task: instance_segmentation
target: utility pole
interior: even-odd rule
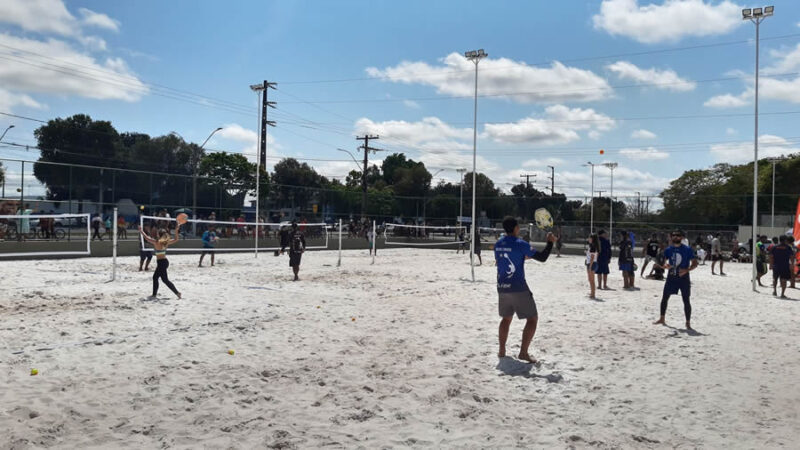
[[[255,222],[258,223],[260,216],[260,177],[262,170],[266,173],[267,153],[267,127],[276,125],[274,121],[267,120],[267,111],[269,107],[275,108],[275,102],[268,101],[268,93],[269,89],[276,89],[277,83],[271,83],[266,80],[260,85],[258,84],[250,85],[251,90],[257,93],[262,101],[261,109],[259,114],[261,131],[260,138],[260,149],[257,157],[256,172],[256,195]],[[258,229],[254,235],[254,256],[258,257]]]
[[[642,213],[641,204],[641,192],[636,191],[637,197],[637,218],[641,218]]]
[[[377,152],[379,149],[369,147],[369,140],[371,139],[375,140],[379,139],[379,135],[371,136],[367,134],[362,137],[356,137],[357,140],[363,140],[365,144],[360,147],[364,150],[364,154],[362,176],[362,218],[367,218],[367,181],[368,159],[368,155],[369,151]]]
[[[554,166],[546,166],[549,167],[551,170],[551,175],[549,179],[550,179],[551,183],[551,197],[554,196]]]
[[[534,184],[535,182],[536,174],[521,174],[520,177],[526,179],[526,186],[527,188],[531,188],[530,178],[533,177],[534,179]]]
[[[464,174],[467,169],[465,168],[461,168],[456,170],[460,175],[460,191],[459,212],[458,225],[460,228],[462,223],[463,209],[463,190]]]

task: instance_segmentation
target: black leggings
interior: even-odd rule
[[[157,259],[157,266],[155,271],[153,275],[153,297],[156,297],[159,287],[159,277],[163,281],[166,286],[174,293],[178,296],[178,292],[173,283],[169,281],[167,271],[169,264],[168,260],[166,259]]]
[[[692,310],[690,302],[690,295],[685,292],[681,292],[683,302],[686,321],[689,322],[691,318],[691,314]],[[668,302],[670,295],[665,293],[662,298],[660,308],[661,316],[664,317],[666,313]]]

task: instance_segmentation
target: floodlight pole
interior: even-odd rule
[[[775,194],[775,188],[776,164],[783,160],[783,158],[772,158],[769,160],[772,164],[772,187],[771,222],[771,228],[775,229],[774,228]]]
[[[614,162],[609,163],[603,163],[604,166],[610,169],[611,173],[610,202],[610,208],[609,229],[609,235],[613,240],[613,180],[614,170],[618,167],[618,163]]]
[[[460,175],[460,195],[459,210],[458,225],[460,228],[462,224],[463,210],[463,189],[464,173],[468,170],[464,168],[456,169],[456,170]]]
[[[13,125],[9,125],[5,130],[1,136],[0,134],[0,142],[4,138],[7,132],[11,129],[15,127],[15,125],[11,124]]]
[[[594,187],[594,170],[595,164],[591,162],[587,162],[584,166],[591,166],[591,184],[590,217],[590,227],[589,234],[592,234],[594,232],[593,221]]]
[[[754,120],[754,164],[753,171],[754,175],[753,186],[753,216],[752,241],[753,245],[752,266],[752,288],[754,292],[758,292],[757,287],[757,278],[758,270],[755,255],[758,243],[757,238],[758,216],[758,132],[759,118],[758,113],[759,73],[759,54],[760,32],[760,23],[767,17],[773,15],[774,11],[774,6],[769,6],[762,8],[748,8],[742,10],[743,20],[749,20],[754,23],[756,28],[755,55],[755,88],[754,105],[755,109]]]
[[[482,49],[465,52],[465,57],[474,63],[475,67],[474,113],[473,134],[473,166],[472,171],[473,175],[472,190],[472,216],[471,231],[470,260],[472,281],[475,282],[474,256],[476,229],[476,159],[477,133],[477,114],[478,78],[478,65],[481,59],[489,55]]]

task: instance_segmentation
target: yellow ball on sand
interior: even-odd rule
[[[230,355],[234,355],[235,353],[236,352],[232,349],[230,350],[228,350],[228,354]]]
[[[320,306],[316,306],[317,309],[320,309],[322,307]]]
[[[356,317],[351,317],[352,322],[353,321],[356,321]]]
[[[38,375],[38,370],[34,368],[32,369],[31,370],[30,376],[34,376]]]

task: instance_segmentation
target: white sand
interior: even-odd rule
[[[306,254],[299,283],[292,283],[286,256],[221,255],[217,268],[196,268],[196,256],[170,254],[170,276],[185,297],[179,301],[162,285],[159,300],[149,302],[150,274],[136,272],[137,259],[123,257],[117,283],[103,284],[110,274],[109,259],[3,262],[0,301],[0,447],[273,447],[510,447],[795,448],[800,432],[800,329],[797,318],[800,302],[780,300],[750,291],[747,265],[727,264],[728,278],[711,277],[708,265],[693,273],[694,326],[701,334],[693,337],[684,331],[682,303],[677,295],[671,301],[667,322],[679,328],[654,326],[663,283],[639,280],[640,292],[622,292],[619,273],[612,273],[612,292],[603,293],[603,302],[589,301],[581,257],[567,257],[525,265],[542,319],[531,352],[544,361],[537,367],[496,357],[497,311],[493,266],[476,268],[478,283],[469,282],[468,258],[437,250],[399,249],[381,252],[374,267],[364,251],[346,252],[342,268],[336,268],[336,252]],[[509,352],[517,352],[522,322],[514,320]]]

